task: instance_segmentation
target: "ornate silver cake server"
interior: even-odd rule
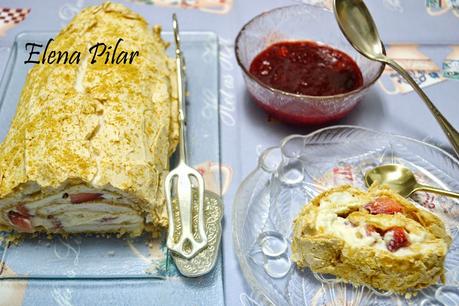
[[[175,13],[173,16],[173,26],[176,49],[176,56],[179,114],[179,122],[180,126],[179,137],[179,162],[176,168],[171,171],[167,176],[165,182],[165,190],[169,221],[169,226],[167,240],[167,247],[173,252],[184,258],[188,259],[192,258],[207,245],[208,241],[206,232],[204,226],[204,181],[202,175],[196,170],[187,165],[186,122],[185,88],[184,63],[183,55],[181,51],[179,29],[177,19]],[[195,215],[194,213],[193,205],[197,205],[197,210]],[[193,226],[193,218],[197,218],[196,226]],[[178,221],[174,216],[178,214]],[[176,201],[177,205],[173,205]]]
[[[206,190],[204,194],[204,210],[205,228],[208,239],[208,245],[192,258],[188,259],[172,254],[176,266],[182,275],[189,277],[197,277],[209,273],[214,267],[218,258],[222,232],[221,222],[223,215],[223,204],[220,196],[212,191]],[[193,219],[194,226],[196,226],[197,219]]]

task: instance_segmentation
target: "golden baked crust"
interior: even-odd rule
[[[334,274],[346,281],[358,284],[366,284],[379,289],[402,293],[408,290],[421,288],[437,282],[444,274],[444,260],[451,240],[442,221],[435,215],[424,209],[416,207],[413,203],[383,187],[373,186],[367,193],[346,184],[329,190],[319,195],[306,205],[294,221],[292,249],[292,258],[299,268],[307,267],[316,272]],[[400,204],[403,208],[401,212],[372,214],[364,206],[382,197],[386,197]],[[385,234],[396,227],[403,228],[409,239],[409,244],[394,251],[389,251]],[[377,228],[379,232],[368,231],[369,227]]]
[[[169,157],[174,150],[178,140],[177,106],[174,62],[167,57],[165,49],[167,45],[160,37],[160,28],[149,29],[147,22],[140,16],[122,5],[108,2],[102,5],[86,8],[64,28],[50,45],[52,50],[76,50],[81,52],[81,64],[37,64],[30,70],[10,129],[0,148],[0,209],[4,212],[9,207],[29,201],[42,199],[78,185],[95,192],[108,192],[128,200],[128,205],[145,219],[146,230],[154,231],[168,223],[161,184],[169,168]],[[87,49],[99,41],[114,47],[119,38],[123,39],[119,49],[140,52],[131,64],[105,64],[102,59],[90,65],[91,56]],[[0,223],[5,228],[12,227],[3,212]]]

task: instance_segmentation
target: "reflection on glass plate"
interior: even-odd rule
[[[450,155],[437,147],[409,138],[391,135],[353,126],[337,126],[322,129],[306,136],[293,135],[284,139],[280,146],[268,149],[260,156],[258,167],[244,180],[237,193],[233,209],[233,237],[236,251],[244,276],[263,303],[282,305],[459,305],[459,201],[443,196],[420,192],[413,196],[413,200],[441,217],[450,231],[454,239],[446,260],[446,283],[434,285],[409,296],[402,296],[386,292],[380,292],[368,287],[346,284],[333,276],[316,274],[307,269],[300,271],[290,262],[292,225],[293,219],[304,205],[320,192],[337,185],[350,184],[364,189],[364,173],[374,166],[389,163],[403,164],[414,172],[419,182],[451,190],[459,190],[459,163]]]

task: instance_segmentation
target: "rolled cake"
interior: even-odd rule
[[[49,47],[53,50],[75,50],[81,53],[80,64],[37,64],[29,72],[9,132],[0,147],[0,229],[24,232],[71,233],[128,233],[134,237],[144,231],[156,232],[168,223],[162,185],[169,168],[169,157],[175,149],[178,137],[176,90],[174,62],[168,58],[165,51],[167,44],[160,38],[160,27],[150,28],[143,18],[120,4],[106,3],[102,5],[85,9],[71,21],[69,25],[59,33]],[[89,47],[101,41],[108,46],[115,46],[119,38],[123,39],[120,49],[139,52],[131,64],[104,63],[103,59],[91,64],[93,55],[88,52]]]
[[[343,185],[329,190],[319,195],[306,205],[294,222],[292,249],[292,258],[299,268],[309,267],[314,272],[333,274],[346,281],[356,284],[366,284],[378,289],[400,293],[404,293],[411,289],[418,289],[438,282],[444,273],[444,262],[451,240],[442,221],[438,217],[426,210],[418,207],[404,198],[383,187],[372,187],[368,193],[347,185]]]

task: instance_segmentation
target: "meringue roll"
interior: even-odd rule
[[[116,233],[136,236],[145,231],[156,233],[167,225],[167,214],[162,184],[169,169],[169,158],[175,149],[178,139],[178,108],[176,96],[175,64],[166,54],[167,43],[161,39],[159,26],[150,28],[144,19],[124,6],[107,2],[99,6],[86,8],[69,23],[48,46],[47,52],[77,51],[82,54],[78,64],[36,64],[29,72],[9,131],[0,146],[0,229],[20,232],[71,233]],[[98,43],[103,43],[108,47],[118,45],[117,52],[138,52],[131,62],[106,61],[101,48],[96,55],[88,49]]]

